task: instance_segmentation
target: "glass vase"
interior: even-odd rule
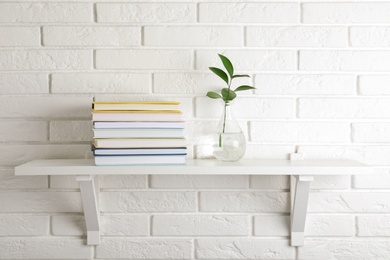
[[[246,141],[245,136],[242,131],[238,123],[231,113],[232,102],[224,102],[222,115],[217,127],[216,131],[213,137],[213,154],[217,160],[229,162],[241,160],[240,159],[244,156],[246,148]]]

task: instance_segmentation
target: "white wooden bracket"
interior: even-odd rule
[[[291,204],[292,206],[290,218],[291,220],[291,246],[304,246],[304,233],[307,214],[308,200],[309,200],[310,184],[314,180],[314,176],[300,175],[298,176],[291,176]]]
[[[304,233],[307,214],[307,210],[310,190],[310,184],[314,179],[314,177],[309,175],[298,175],[290,177],[291,209],[290,219],[291,221],[291,246],[304,246]],[[305,156],[301,153],[297,153],[293,154],[290,154],[290,160],[303,160]]]
[[[100,191],[99,182],[99,177],[91,175],[80,175],[75,178],[79,182],[82,200],[85,220],[87,232],[87,245],[98,245],[100,242],[100,238],[99,223],[100,219],[99,200],[99,189]]]

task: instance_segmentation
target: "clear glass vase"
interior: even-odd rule
[[[244,156],[246,148],[246,141],[245,136],[242,131],[238,123],[232,115],[231,110],[232,102],[224,102],[222,116],[219,122],[215,133],[213,137],[213,154],[215,158],[221,161],[238,161]]]

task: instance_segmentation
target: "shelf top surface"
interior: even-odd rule
[[[347,160],[299,160],[295,161],[285,160],[243,160],[236,162],[222,162],[215,160],[199,160],[187,159],[186,164],[180,165],[144,165],[122,166],[95,166],[93,159],[54,159],[50,160],[36,160],[20,165],[15,168],[15,175],[103,175],[175,175],[179,174],[192,175],[349,175],[370,174],[374,171],[372,167],[355,161]]]

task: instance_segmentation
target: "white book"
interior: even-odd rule
[[[155,164],[155,165],[170,164],[185,164],[185,155],[159,155],[155,156],[151,155],[145,156],[95,156],[95,164],[98,165],[142,165],[146,164],[150,165]]]
[[[101,155],[166,155],[171,154],[182,155],[186,155],[187,151],[186,148],[147,148],[141,149],[143,148],[123,149],[125,148],[119,149],[106,149],[102,148],[98,149],[95,149],[93,154],[98,156]]]
[[[93,129],[94,134],[94,138],[184,138],[184,129],[146,129],[142,128],[126,129],[97,129]]]
[[[154,122],[94,122],[94,127],[95,129],[116,128],[183,128],[185,127],[185,123],[184,121],[172,122],[167,121],[167,122],[156,121]]]
[[[163,148],[186,147],[186,142],[184,138],[173,138],[169,139],[169,138],[164,139],[158,138],[152,139],[148,138],[142,139],[144,138],[135,138],[133,139],[129,138],[125,139],[119,138],[117,139],[94,139],[93,143],[96,148]]]
[[[178,111],[171,111],[167,112],[167,111],[162,112],[162,111],[155,112],[145,111],[110,111],[112,112],[104,111],[92,111],[92,121],[147,121],[181,121],[181,113]]]

